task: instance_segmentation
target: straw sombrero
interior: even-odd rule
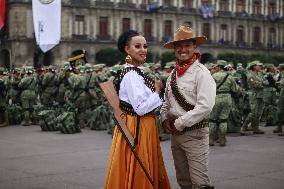
[[[180,26],[176,31],[174,34],[174,38],[173,41],[168,42],[164,44],[164,48],[171,49],[175,48],[174,47],[174,44],[181,41],[192,40],[196,40],[196,45],[199,46],[204,43],[207,39],[205,36],[195,36],[191,28],[184,26]]]

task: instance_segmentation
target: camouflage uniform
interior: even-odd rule
[[[268,81],[265,81],[260,73],[256,71],[251,71],[249,76],[248,77],[248,83],[250,87],[251,91],[250,98],[250,105],[251,111],[248,116],[244,121],[243,125],[240,132],[242,136],[243,135],[244,135],[248,128],[249,123],[251,123],[251,126],[254,134],[261,134],[265,133],[263,131],[259,129],[260,118],[262,113],[263,107],[263,90],[265,85],[268,85]],[[253,61],[255,62],[251,62],[249,67],[252,68],[252,67],[257,65],[261,65],[262,64],[258,61]]]
[[[9,125],[8,119],[7,104],[6,98],[8,86],[8,79],[7,77],[3,75],[4,71],[4,68],[0,68],[0,126],[5,126]]]
[[[280,90],[278,103],[277,104],[277,113],[276,111],[277,119],[277,129],[273,132],[275,133],[279,133],[279,136],[284,136],[284,133],[282,129],[282,125],[284,124],[284,91],[284,64],[280,64],[279,67],[281,72],[280,73],[280,81],[277,82],[277,86],[278,86]]]
[[[42,104],[47,107],[51,108],[56,99],[58,91],[58,76],[57,76],[53,67],[49,67],[49,71],[45,74],[44,75],[42,81],[42,85],[43,89],[42,94]]]
[[[269,124],[270,126],[276,124],[276,112],[277,106],[276,108],[277,95],[277,91],[274,85],[276,85],[276,82],[273,77],[272,73],[268,73],[265,75],[265,79],[271,82],[270,83],[270,84],[264,87],[263,97],[264,107],[261,120],[266,123],[267,127]]]
[[[27,74],[24,78],[22,78],[19,84],[19,87],[22,91],[21,96],[21,102],[24,113],[24,120],[22,124],[23,126],[27,126],[30,125],[34,118],[34,106],[36,102],[36,96],[35,92],[36,86],[36,80],[33,74],[33,71],[31,67],[26,67],[25,70]]]
[[[233,94],[237,93],[237,86],[235,81],[231,75],[225,71],[221,71],[217,72],[212,75],[215,81],[217,86],[215,104],[213,109],[209,117],[209,128],[210,133],[209,144],[214,146],[214,142],[215,134],[218,133],[219,137],[219,141],[221,146],[225,146],[226,140],[225,135],[226,137],[227,127],[228,118],[232,107],[232,99],[231,94]],[[225,66],[220,63],[217,64],[221,67]]]

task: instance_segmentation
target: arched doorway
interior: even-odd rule
[[[6,49],[4,49],[0,51],[0,67],[5,67],[9,69],[10,69],[10,54],[8,50]]]

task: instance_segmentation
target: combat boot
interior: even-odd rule
[[[254,130],[253,133],[254,134],[264,134],[265,132],[261,130],[258,128]]]
[[[226,146],[226,136],[223,134],[221,134],[219,138],[220,143],[218,144],[221,146]]]
[[[214,137],[213,136],[209,136],[209,146],[214,146]]]
[[[284,132],[282,132],[277,135],[279,136],[284,136]]]
[[[276,129],[272,131],[274,132],[272,133],[281,133],[282,131],[282,125],[278,125]]]
[[[10,125],[6,122],[4,122],[0,124],[0,127],[4,127]]]

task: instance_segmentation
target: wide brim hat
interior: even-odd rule
[[[165,43],[163,47],[168,49],[172,49],[174,48],[174,44],[178,42],[186,41],[190,40],[194,40],[196,41],[196,45],[199,46],[204,43],[207,39],[205,36],[195,36],[195,35],[191,28],[190,28],[186,26],[181,26],[175,31],[174,36],[173,41],[172,41]]]

